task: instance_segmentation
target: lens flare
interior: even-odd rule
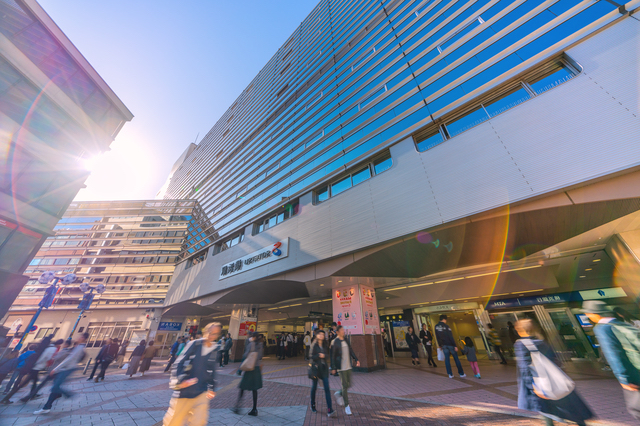
[[[430,233],[421,231],[416,234],[416,240],[422,244],[428,244],[432,242],[433,238]]]

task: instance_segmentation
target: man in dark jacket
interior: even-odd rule
[[[215,397],[215,368],[217,353],[220,347],[218,343],[222,329],[221,323],[209,323],[203,330],[204,338],[192,341],[185,347],[178,360],[177,368],[173,370],[170,386],[174,390],[168,410],[163,420],[163,426],[181,426],[187,424],[190,418],[198,419],[198,424],[208,424],[209,401]]]
[[[422,329],[419,336],[422,342],[426,352],[428,359],[428,364],[434,367],[438,367],[437,366],[432,356],[432,345],[433,339],[432,334],[427,328],[427,324],[422,323]]]
[[[457,354],[458,348],[452,333],[451,329],[447,324],[447,316],[443,313],[440,317],[440,322],[435,327],[436,338],[444,353],[446,370],[449,378],[453,378],[453,376],[450,361],[450,356],[452,355],[456,364],[460,377],[463,378],[467,376],[465,375]]]
[[[88,379],[86,380],[89,381],[94,380],[94,376],[98,368],[101,364],[104,358],[105,358],[105,354],[107,353],[112,342],[112,338],[108,338],[106,342],[101,348],[96,357],[94,367]],[[96,382],[98,381],[96,377]]]
[[[338,372],[341,379],[341,391],[336,392],[338,405],[345,405],[345,412],[348,416],[352,414],[349,404],[348,395],[348,390],[350,386],[352,369],[351,359],[355,360],[356,367],[361,366],[349,343],[345,338],[345,333],[344,326],[337,326],[336,337],[331,343],[331,362],[333,373]]]
[[[640,332],[634,327],[614,317],[613,313],[603,301],[584,301],[582,310],[595,325],[594,333],[598,340],[601,349],[613,373],[622,387],[627,410],[635,419],[640,420]]]
[[[108,367],[117,357],[119,349],[118,339],[113,338],[111,342],[106,349],[104,354],[100,363],[101,370],[97,377],[96,376],[95,382],[98,382],[98,380],[104,380],[105,374]]]
[[[182,339],[181,337],[178,337],[170,349],[170,358],[166,367],[164,371],[165,373],[168,372],[172,365],[175,361],[177,357],[178,350]]]
[[[228,365],[229,359],[229,353],[231,349],[233,344],[233,340],[230,333],[228,333],[226,338],[224,347],[223,351],[223,362],[225,366]]]

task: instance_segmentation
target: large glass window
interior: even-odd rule
[[[351,177],[352,176],[348,176],[336,182],[331,185],[331,190],[332,196],[334,196],[348,189],[352,186]]]
[[[521,85],[518,88],[514,89],[499,97],[483,104],[490,117],[493,117],[525,101],[530,98],[529,94]]]
[[[531,87],[537,95],[545,92],[550,89],[570,79],[574,76],[572,72],[565,66],[561,66],[561,67],[554,69],[548,73],[535,79],[529,83]]]
[[[484,109],[481,106],[453,121],[446,124],[446,128],[450,137],[453,137],[458,134],[487,120],[489,117]]]
[[[254,229],[254,233],[260,233],[277,225],[285,221],[299,213],[299,203],[297,199],[296,201],[288,203],[281,208],[277,211],[273,213],[268,217],[263,219],[256,223]]]
[[[371,171],[369,165],[366,166],[366,167],[356,172],[352,175],[352,182],[354,186],[370,178],[371,176]]]

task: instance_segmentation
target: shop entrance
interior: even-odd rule
[[[447,315],[447,323],[451,329],[455,340],[461,349],[464,345],[464,339],[469,336],[472,340],[479,356],[486,356],[487,352],[483,334],[480,330],[475,316],[472,310],[458,311],[436,312],[417,315],[419,331],[422,327],[422,324],[427,324],[427,328],[431,331],[435,338],[435,332],[434,327],[439,321],[440,315],[444,313]]]

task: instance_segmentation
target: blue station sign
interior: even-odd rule
[[[182,329],[182,323],[180,322],[160,322],[159,324],[158,331],[181,331]]]
[[[568,302],[621,297],[626,297],[626,293],[621,287],[610,288],[552,294],[550,295],[531,296],[491,301],[486,305],[485,310],[539,305],[557,303],[564,303]]]

